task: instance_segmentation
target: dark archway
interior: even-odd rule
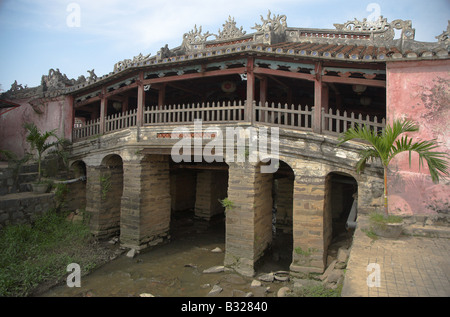
[[[289,271],[289,267],[292,262],[293,240],[293,195],[295,174],[290,166],[285,162],[280,160],[277,171],[266,180],[271,183],[267,185],[271,187],[271,209],[272,213],[271,230],[272,236],[271,243],[258,265],[257,270],[262,272],[277,271]]]
[[[326,180],[324,216],[324,236],[325,250],[328,250],[327,256],[336,257],[339,247],[349,248],[351,244],[354,230],[353,228],[347,228],[346,224],[348,220],[353,204],[357,202],[358,185],[356,179],[352,176],[348,174],[339,172],[332,172],[327,175]]]
[[[67,209],[72,211],[75,210],[85,210],[86,206],[86,165],[83,161],[79,160],[71,163],[69,174],[69,178],[74,181],[67,184],[68,192],[70,193],[67,198]]]

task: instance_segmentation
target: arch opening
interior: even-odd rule
[[[325,250],[327,250],[327,263],[329,264],[333,259],[337,257],[338,250],[342,247],[348,249],[351,245],[353,237],[354,229],[346,226],[352,207],[356,208],[357,202],[358,185],[356,179],[352,176],[348,174],[339,172],[331,172],[326,176],[324,217],[324,236]]]
[[[293,195],[295,175],[293,170],[286,162],[279,160],[279,165],[278,170],[265,180],[270,188],[271,196],[270,204],[271,215],[271,226],[270,230],[266,229],[266,233],[271,232],[271,238],[270,243],[263,256],[258,262],[258,264],[255,268],[257,271],[264,272],[289,271],[289,268],[292,262],[293,240]],[[263,204],[268,204],[267,198]],[[261,206],[261,209],[268,209],[265,207]]]

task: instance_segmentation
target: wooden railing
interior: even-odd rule
[[[144,125],[165,124],[169,123],[174,124],[191,123],[196,119],[200,119],[204,122],[208,123],[215,122],[233,122],[244,121],[245,103],[233,101],[235,102],[224,102],[195,104],[171,105],[159,107],[158,106],[148,107],[144,110]]]
[[[348,115],[347,110],[342,113],[337,109],[334,115],[332,108],[327,112],[322,108],[322,132],[325,134],[338,135],[348,130],[349,128],[353,128],[357,125],[361,126],[365,125],[374,130],[380,132],[384,129],[385,125],[385,120],[383,117],[380,121],[375,115],[372,119],[368,114],[364,118],[362,114],[356,114],[352,112]]]
[[[107,117],[106,116],[105,123],[105,132],[110,132],[120,130],[134,126],[136,126],[137,122],[137,110],[135,109],[131,110],[121,113],[114,114]]]
[[[79,125],[73,129],[73,140],[80,140],[88,138],[100,134],[100,119],[96,119],[94,120],[88,121],[84,124],[80,126],[81,125]]]
[[[262,104],[260,101],[258,104],[254,103],[253,108],[253,114],[255,122],[263,123],[270,126],[277,126],[297,129],[312,130],[313,114],[313,107],[304,106],[303,110],[301,105],[297,106],[293,104],[289,106],[288,104],[281,105],[283,104],[268,103]]]
[[[222,123],[245,122],[246,102],[227,102],[187,104],[180,105],[154,106],[145,108],[143,112],[143,126],[190,124],[196,119],[200,119],[205,123]],[[269,126],[274,126],[299,130],[312,131],[314,119],[314,107],[295,105],[268,103],[259,103],[253,102],[252,108],[253,122]],[[350,128],[356,125],[366,125],[377,131],[382,131],[385,126],[385,120],[358,114],[337,111],[333,112],[330,108],[329,112],[322,110],[321,117],[321,133],[336,136]],[[104,134],[125,129],[130,127],[137,126],[137,109],[107,116],[104,121]],[[96,119],[74,127],[73,132],[73,140],[76,141],[99,135],[101,134],[100,119]]]

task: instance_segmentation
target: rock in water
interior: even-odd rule
[[[203,271],[203,273],[217,273],[222,272],[226,269],[225,268],[224,266],[215,266],[210,268],[209,268]]]
[[[134,249],[130,249],[127,254],[126,256],[130,258],[134,258],[136,254],[136,250]]]
[[[214,296],[220,293],[223,289],[218,285],[214,285],[210,292],[209,291],[208,296]]]

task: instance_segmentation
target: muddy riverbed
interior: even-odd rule
[[[216,273],[202,273],[206,269],[224,264],[225,237],[225,227],[222,219],[210,225],[185,217],[172,220],[171,242],[167,244],[143,251],[132,258],[126,256],[126,250],[118,257],[86,276],[81,276],[81,287],[70,288],[66,284],[55,287],[40,295],[44,297],[132,297],[144,294],[150,294],[156,297],[205,297],[217,284],[222,290],[213,296],[221,296],[237,297],[251,295],[258,297],[269,297],[276,296],[279,289],[289,283],[280,281],[268,282],[262,282],[261,286],[254,287],[250,286],[254,278],[244,277],[232,271],[228,271]],[[273,252],[269,252],[257,269],[257,274],[288,270],[291,259],[290,254],[292,246],[285,246],[290,243],[282,240],[292,238],[291,234],[285,235],[278,233],[277,237],[278,245],[283,246]],[[220,248],[221,252],[212,252],[215,248]]]

